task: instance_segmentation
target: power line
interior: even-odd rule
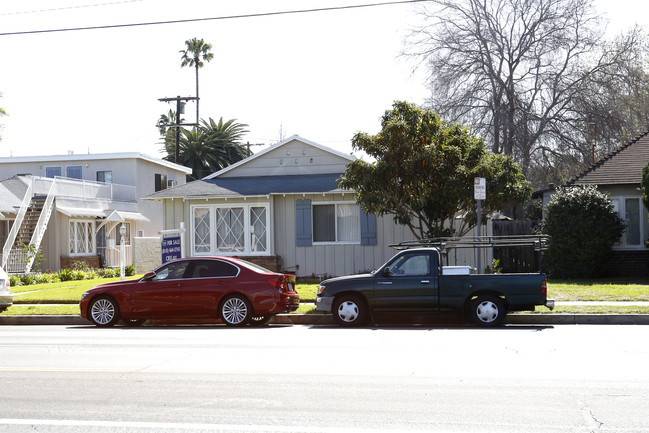
[[[36,10],[16,12],[12,12],[0,13],[0,16],[5,16],[20,15],[36,13],[51,12],[67,10],[97,7],[106,6],[143,1],[144,0],[125,0],[121,1],[103,3],[86,5],[71,6],[65,7]]]
[[[236,19],[296,14],[322,12],[340,10],[356,9],[401,4],[425,2],[430,0],[398,0],[379,3],[317,8],[285,11],[258,13],[226,16],[163,21],[124,24],[97,26],[79,27],[56,29],[36,30],[13,32],[6,32],[0,33],[0,36],[22,35],[33,34],[93,30],[134,27],[158,25],[186,23],[207,21]]]

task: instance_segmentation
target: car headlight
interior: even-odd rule
[[[324,292],[325,286],[323,285],[319,285],[317,289],[317,295],[318,295],[322,294],[323,290]]]
[[[86,292],[81,295],[81,300],[82,300],[89,295],[89,292]]]

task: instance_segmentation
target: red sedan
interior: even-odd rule
[[[129,324],[138,324],[148,319],[191,318],[211,318],[218,317],[227,325],[265,324],[276,314],[296,310],[299,305],[299,296],[295,290],[295,276],[273,272],[252,263],[237,258],[223,257],[194,257],[180,259],[167,263],[148,273],[138,280],[131,280],[102,284],[83,294],[80,303],[80,315],[98,326],[112,326],[121,320]]]

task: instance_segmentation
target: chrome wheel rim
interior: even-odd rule
[[[494,302],[490,301],[482,301],[476,308],[476,315],[481,322],[488,323],[494,322],[498,318],[499,312],[498,306]]]
[[[115,307],[112,302],[106,299],[100,299],[93,303],[91,310],[91,316],[95,322],[101,325],[105,325],[109,323],[114,319],[115,315]]]
[[[248,309],[247,305],[245,301],[236,297],[226,300],[222,308],[222,313],[223,319],[227,322],[231,324],[239,324],[243,322],[246,318],[248,314]]]
[[[337,311],[340,319],[345,322],[350,323],[357,319],[359,315],[359,309],[356,303],[349,301],[345,301],[340,304]]]

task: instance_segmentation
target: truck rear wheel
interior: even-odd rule
[[[470,301],[469,308],[469,314],[473,322],[477,325],[487,327],[500,325],[504,321],[507,311],[504,303],[502,299],[493,295],[480,295]]]
[[[335,299],[332,310],[334,320],[341,326],[348,327],[360,326],[366,322],[367,314],[367,310],[365,304],[358,296],[350,295],[343,295]]]

